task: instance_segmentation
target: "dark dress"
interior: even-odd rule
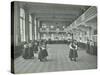
[[[73,58],[73,51],[74,50],[70,49],[69,54],[69,58]]]
[[[78,57],[78,55],[77,50],[74,50],[73,52],[73,56],[74,58]]]
[[[34,45],[33,49],[34,53],[37,53],[38,51],[38,45]]]
[[[78,57],[77,49],[76,51],[74,48],[75,47],[71,47],[74,49],[70,49],[69,56],[69,58],[74,58]]]
[[[29,49],[29,56],[30,58],[34,57],[33,48],[31,46]]]
[[[43,59],[48,56],[48,53],[46,49],[44,49],[40,48],[40,53],[39,51],[38,59]]]
[[[87,42],[87,53],[90,53],[90,42]]]
[[[29,48],[27,47],[28,48],[24,48],[23,53],[23,57],[24,59],[28,59],[29,57]]]

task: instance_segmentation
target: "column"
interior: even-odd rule
[[[26,7],[24,8],[25,12],[25,38],[28,43],[30,39],[29,36],[30,36],[29,33],[29,15],[28,8]]]
[[[38,34],[38,40],[40,40],[40,21],[38,21],[38,32],[37,30]]]
[[[36,40],[38,40],[38,19],[36,17]]]
[[[32,39],[35,40],[35,17],[33,13],[32,16]]]
[[[14,45],[19,45],[17,44],[21,42],[20,29],[20,9],[18,3],[15,3],[14,6]]]
[[[37,40],[37,21],[35,16],[34,21],[34,31],[35,35],[34,33],[35,37],[35,40]]]

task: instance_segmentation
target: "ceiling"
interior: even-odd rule
[[[46,22],[46,21],[53,22],[66,22],[67,27],[68,26],[75,20],[83,13],[91,6],[84,6],[76,5],[72,5],[58,4],[51,4],[47,3],[49,4],[42,3],[38,3],[24,2],[20,2],[20,6],[23,6],[28,9],[29,13],[35,16],[36,16],[36,17],[39,21]]]

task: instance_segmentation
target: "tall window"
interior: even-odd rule
[[[32,18],[30,14],[29,17],[29,30],[30,36],[30,40],[32,40]]]
[[[36,18],[35,16],[34,22],[35,26],[34,27],[35,33],[34,31],[35,35],[35,41],[37,38],[36,34],[37,36],[37,30],[36,26],[37,22],[36,24]]]
[[[25,12],[23,8],[20,8],[20,30],[21,38],[21,42],[25,41]]]

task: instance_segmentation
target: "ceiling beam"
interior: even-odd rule
[[[54,18],[40,18],[37,20],[42,21],[50,21],[54,22],[56,21],[63,22],[61,21],[66,22],[72,22],[74,20],[72,19],[66,19]]]

